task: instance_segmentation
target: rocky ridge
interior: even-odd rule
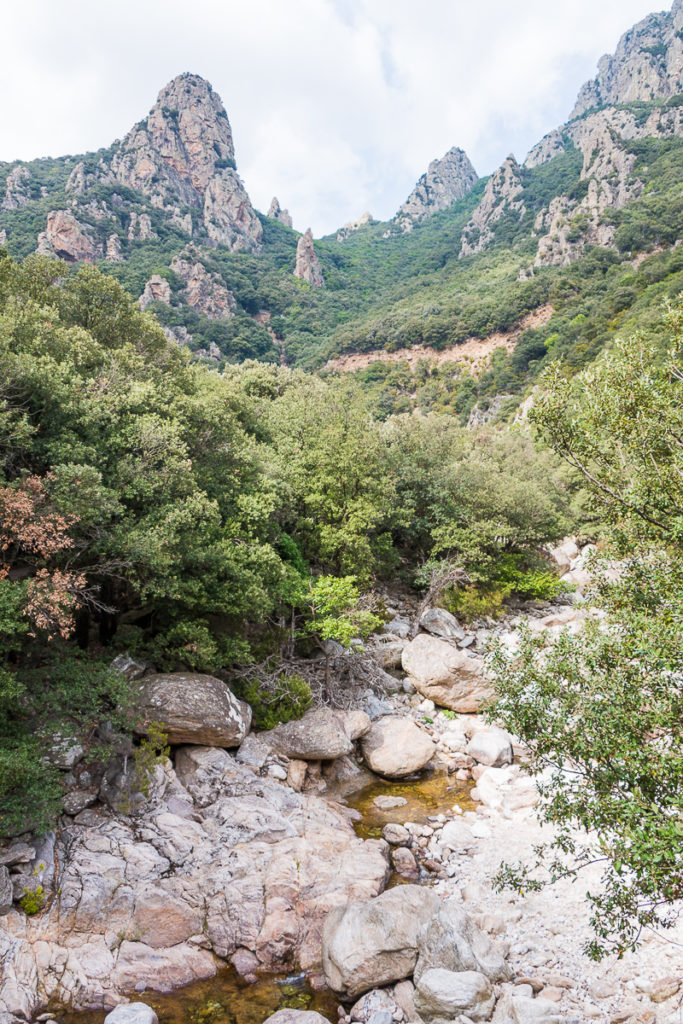
[[[415,187],[404,203],[399,208],[394,219],[404,231],[409,231],[415,223],[434,213],[448,208],[461,199],[472,189],[479,179],[466,153],[461,149],[453,147],[441,158],[431,162],[427,170],[416,183]]]

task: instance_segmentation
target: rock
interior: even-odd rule
[[[238,747],[248,733],[251,720],[251,708],[235,697],[224,682],[212,676],[189,673],[170,673],[146,676],[140,682],[140,693],[136,703],[137,723],[134,731],[139,735],[146,735],[150,723],[159,722],[171,744],[189,743],[225,747]]]
[[[315,252],[311,229],[309,228],[299,239],[297,245],[296,260],[294,272],[294,276],[305,281],[313,287],[319,288],[324,286],[324,281],[321,264]]]
[[[439,844],[443,847],[449,850],[470,849],[476,846],[476,841],[472,830],[465,822],[454,820],[446,823],[439,834]]]
[[[183,255],[174,257],[171,263],[171,270],[178,275],[185,284],[184,297],[189,306],[210,319],[226,320],[234,317],[236,309],[236,301],[232,292],[228,290],[218,274],[209,272],[201,261],[196,258],[197,252],[190,246]]]
[[[494,225],[505,215],[511,219],[521,220],[526,211],[523,196],[524,189],[521,178],[521,170],[514,156],[510,155],[488,180],[481,200],[463,231],[460,253],[460,258],[481,252],[490,244],[494,237]]]
[[[10,875],[8,869],[5,865],[0,865],[0,916],[7,914],[12,909],[13,901],[13,887]]]
[[[13,866],[17,864],[28,864],[34,860],[36,856],[36,848],[20,841],[12,844],[9,848],[0,851],[0,865]]]
[[[424,973],[417,984],[414,999],[416,1011],[427,1024],[445,1024],[454,1020],[457,1014],[464,1013],[473,1021],[484,1021],[490,1019],[495,1003],[495,996],[487,977],[475,971],[454,972],[442,969],[431,969]]]
[[[477,796],[484,805],[494,810],[514,811],[527,807],[535,806],[538,802],[538,792],[533,779],[529,776],[520,774],[516,767],[503,768],[487,767],[477,780]]]
[[[5,196],[0,206],[1,210],[15,210],[26,206],[31,200],[30,187],[31,176],[28,167],[20,165],[10,171],[7,177],[5,191]]]
[[[513,752],[510,738],[507,733],[493,726],[490,730],[478,732],[474,735],[468,744],[465,752],[477,762],[489,766],[500,766],[513,763]]]
[[[352,221],[346,222],[342,228],[336,234],[337,241],[343,241],[352,233],[372,222],[373,218],[369,211],[365,211],[358,219]]]
[[[83,746],[72,736],[62,734],[57,732],[48,741],[49,745],[46,754],[49,761],[55,766],[65,771],[72,769],[83,759],[85,752]]]
[[[141,310],[145,310],[148,306],[154,302],[159,302],[169,305],[171,298],[171,290],[169,282],[160,275],[155,274],[146,282],[144,290],[138,301],[138,305]]]
[[[62,801],[62,808],[65,814],[75,816],[87,808],[95,804],[98,798],[98,787],[91,787],[86,789],[74,789],[68,792],[64,797]]]
[[[414,997],[415,987],[412,982],[407,980],[397,983],[393,988],[393,997],[397,1005],[403,1012],[405,1020],[412,1022],[417,1020],[417,1014],[414,1005]]]
[[[419,875],[418,866],[414,854],[406,847],[401,846],[395,848],[392,852],[391,857],[393,865],[398,874],[405,878],[417,879]]]
[[[653,983],[649,994],[652,1002],[657,1003],[663,1002],[675,995],[679,990],[683,982],[683,978],[672,976],[659,978]]]
[[[129,682],[136,680],[142,677],[149,667],[149,663],[137,660],[131,656],[128,651],[117,656],[111,663],[111,668],[123,674]]]
[[[396,796],[387,796],[381,795],[373,799],[374,806],[381,810],[388,810],[407,805],[407,801],[405,798]]]
[[[303,791],[306,776],[307,766],[307,762],[302,760],[292,759],[289,762],[287,774],[287,784],[297,792]]]
[[[115,234],[111,234],[107,239],[105,254],[105,259],[109,262],[116,262],[114,263],[124,262],[124,257],[122,251],[121,242],[119,236]]]
[[[310,1011],[290,1008],[286,1008],[277,1011],[266,1019],[265,1024],[330,1024],[327,1018],[315,1011]]]
[[[260,735],[262,742],[286,757],[310,761],[327,760],[350,754],[353,749],[353,741],[367,731],[371,724],[369,716],[362,711],[344,712],[327,709],[310,710],[299,720],[280,724],[268,732]]]
[[[419,221],[438,211],[446,209],[465,196],[478,181],[478,177],[465,152],[454,146],[441,158],[431,162],[426,173],[421,176],[412,192],[398,210],[395,218],[404,229],[404,224]]]
[[[373,989],[362,996],[353,1006],[349,1012],[350,1020],[367,1024],[375,1013],[385,1011],[392,1013],[396,1008],[396,1004],[389,991],[385,989]]]
[[[401,640],[394,640],[377,643],[369,647],[367,651],[384,669],[400,667],[403,652],[406,646],[405,642]]]
[[[245,737],[235,755],[237,761],[253,768],[258,771],[264,767],[270,755],[270,748],[253,734],[250,734]]]
[[[57,210],[48,212],[45,232],[39,235],[37,251],[53,255],[68,262],[93,262],[103,256],[102,246],[94,237],[89,226],[80,223],[70,210]]]
[[[357,901],[331,912],[325,922],[322,939],[322,960],[325,977],[330,988],[344,1000],[353,999],[370,989],[409,977],[413,973],[418,955],[418,939],[421,931],[434,915],[440,900],[432,891],[412,885],[404,885],[389,890],[374,899]]]
[[[423,629],[432,634],[444,638],[461,640],[465,638],[465,632],[453,615],[444,609],[438,608],[432,608],[425,611],[419,620],[419,624]]]
[[[158,1024],[158,1017],[152,1008],[146,1004],[139,1002],[124,1004],[118,1006],[105,1017],[104,1024]]]
[[[501,954],[486,934],[479,929],[469,915],[454,900],[447,900],[439,904],[437,912],[429,922],[420,938],[418,958],[413,976],[417,985],[423,973],[436,967],[455,972],[475,971],[483,974],[492,981],[506,980],[509,976],[509,971]]]
[[[555,1002],[538,997],[534,999],[527,996],[513,994],[510,999],[510,1009],[512,1021],[516,1024],[561,1024],[566,1023],[566,1015],[559,1008]]]
[[[410,636],[411,626],[410,622],[406,619],[399,616],[396,616],[388,622],[384,624],[383,630],[384,632],[395,635],[402,639],[406,639]]]
[[[373,723],[370,729],[361,741],[361,749],[368,766],[377,774],[390,778],[401,778],[419,771],[427,765],[434,755],[436,748],[429,736],[410,719],[395,717],[384,717]]]
[[[127,236],[129,241],[145,241],[155,239],[159,236],[153,230],[150,216],[146,213],[142,213],[138,214],[135,210],[131,212]]]
[[[293,225],[292,218],[288,210],[281,208],[277,197],[272,198],[268,211],[267,216],[276,220],[288,227],[292,229]]]
[[[493,688],[484,673],[484,664],[482,659],[471,656],[464,651],[436,637],[420,634],[407,645],[402,655],[402,665],[418,692],[434,701],[437,705],[461,712],[478,711],[493,695]]]
[[[570,570],[572,566],[572,562],[579,557],[580,552],[578,547],[573,538],[567,537],[559,545],[548,547],[548,552],[553,560],[562,571],[566,572]]]
[[[382,831],[382,836],[390,845],[399,846],[409,845],[411,837],[409,831],[403,825],[392,823],[385,825]]]

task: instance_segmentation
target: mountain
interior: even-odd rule
[[[540,140],[521,164],[512,154],[487,179],[479,179],[466,154],[456,147],[430,165],[391,222],[379,223],[367,214],[321,240],[293,231],[290,216],[274,198],[267,215],[256,212],[238,175],[230,123],[219,97],[201,77],[184,73],[163,88],[151,112],[120,141],[91,155],[0,165],[0,238],[20,258],[38,249],[72,262],[94,262],[121,282],[161,323],[168,336],[216,365],[253,358],[335,373],[353,366],[380,416],[416,408],[449,411],[462,419],[510,416],[532,387],[539,371],[559,354],[575,368],[588,364],[615,335],[654,321],[662,299],[683,290],[683,254],[677,244],[683,231],[683,0],[676,0],[671,11],[650,15],[623,36],[614,54],[600,59],[597,76],[582,87],[570,119]]]

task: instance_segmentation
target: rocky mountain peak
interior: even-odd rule
[[[525,214],[525,205],[523,199],[523,187],[520,175],[521,171],[514,155],[510,154],[499,168],[489,178],[481,200],[464,230],[461,245],[460,257],[472,255],[482,251],[494,238],[493,227],[505,213],[512,214],[520,219]]]
[[[288,227],[292,229],[293,225],[292,218],[288,210],[281,208],[279,201],[277,197],[272,198],[268,211],[267,216],[276,220]]]
[[[582,86],[572,115],[575,118],[596,107],[668,98],[683,91],[683,0],[675,0],[670,12],[651,14],[633,27],[621,37],[615,52],[600,58],[597,77]]]
[[[398,210],[395,218],[408,231],[413,222],[418,221],[438,211],[446,209],[465,196],[478,181],[478,176],[465,152],[461,148],[453,147],[442,158],[434,160],[430,163],[426,172],[421,176],[412,192]]]

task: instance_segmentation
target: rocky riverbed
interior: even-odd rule
[[[116,1006],[110,1024],[152,1024],[151,1011],[126,1005],[132,999],[155,1004],[162,1020],[181,1020],[171,1007],[185,1006],[188,1019],[259,1024],[283,1002],[290,1008],[272,1024],[320,1024],[321,1020],[382,1024],[493,1020],[496,1024],[575,1021],[681,1024],[683,929],[648,935],[638,951],[594,965],[581,952],[589,931],[584,893],[600,883],[595,873],[538,893],[494,892],[490,883],[502,860],[525,860],[545,834],[536,817],[537,790],[524,771],[524,750],[514,739],[476,713],[489,688],[481,649],[493,630],[512,648],[522,619],[551,636],[561,628],[579,629],[587,611],[566,605],[528,609],[499,623],[468,632],[440,609],[430,609],[413,638],[397,606],[393,620],[367,651],[388,671],[384,692],[363,693],[353,711],[318,710],[264,734],[249,732],[249,712],[216,680],[191,676],[141,676],[142,689],[152,707],[159,687],[174,696],[162,706],[174,745],[171,760],[157,767],[147,794],[131,789],[125,761],[113,766],[96,787],[81,786],[77,763],[67,765],[76,782],[57,832],[38,841],[23,835],[0,850],[0,1023],[8,1024],[55,1017],[99,1021]],[[19,904],[27,892],[37,892],[38,913],[27,915]],[[185,997],[157,995],[192,983],[193,1010]],[[211,708],[203,709],[196,694],[208,691]],[[284,989],[271,979],[291,975]],[[77,793],[89,793],[81,808]]]

